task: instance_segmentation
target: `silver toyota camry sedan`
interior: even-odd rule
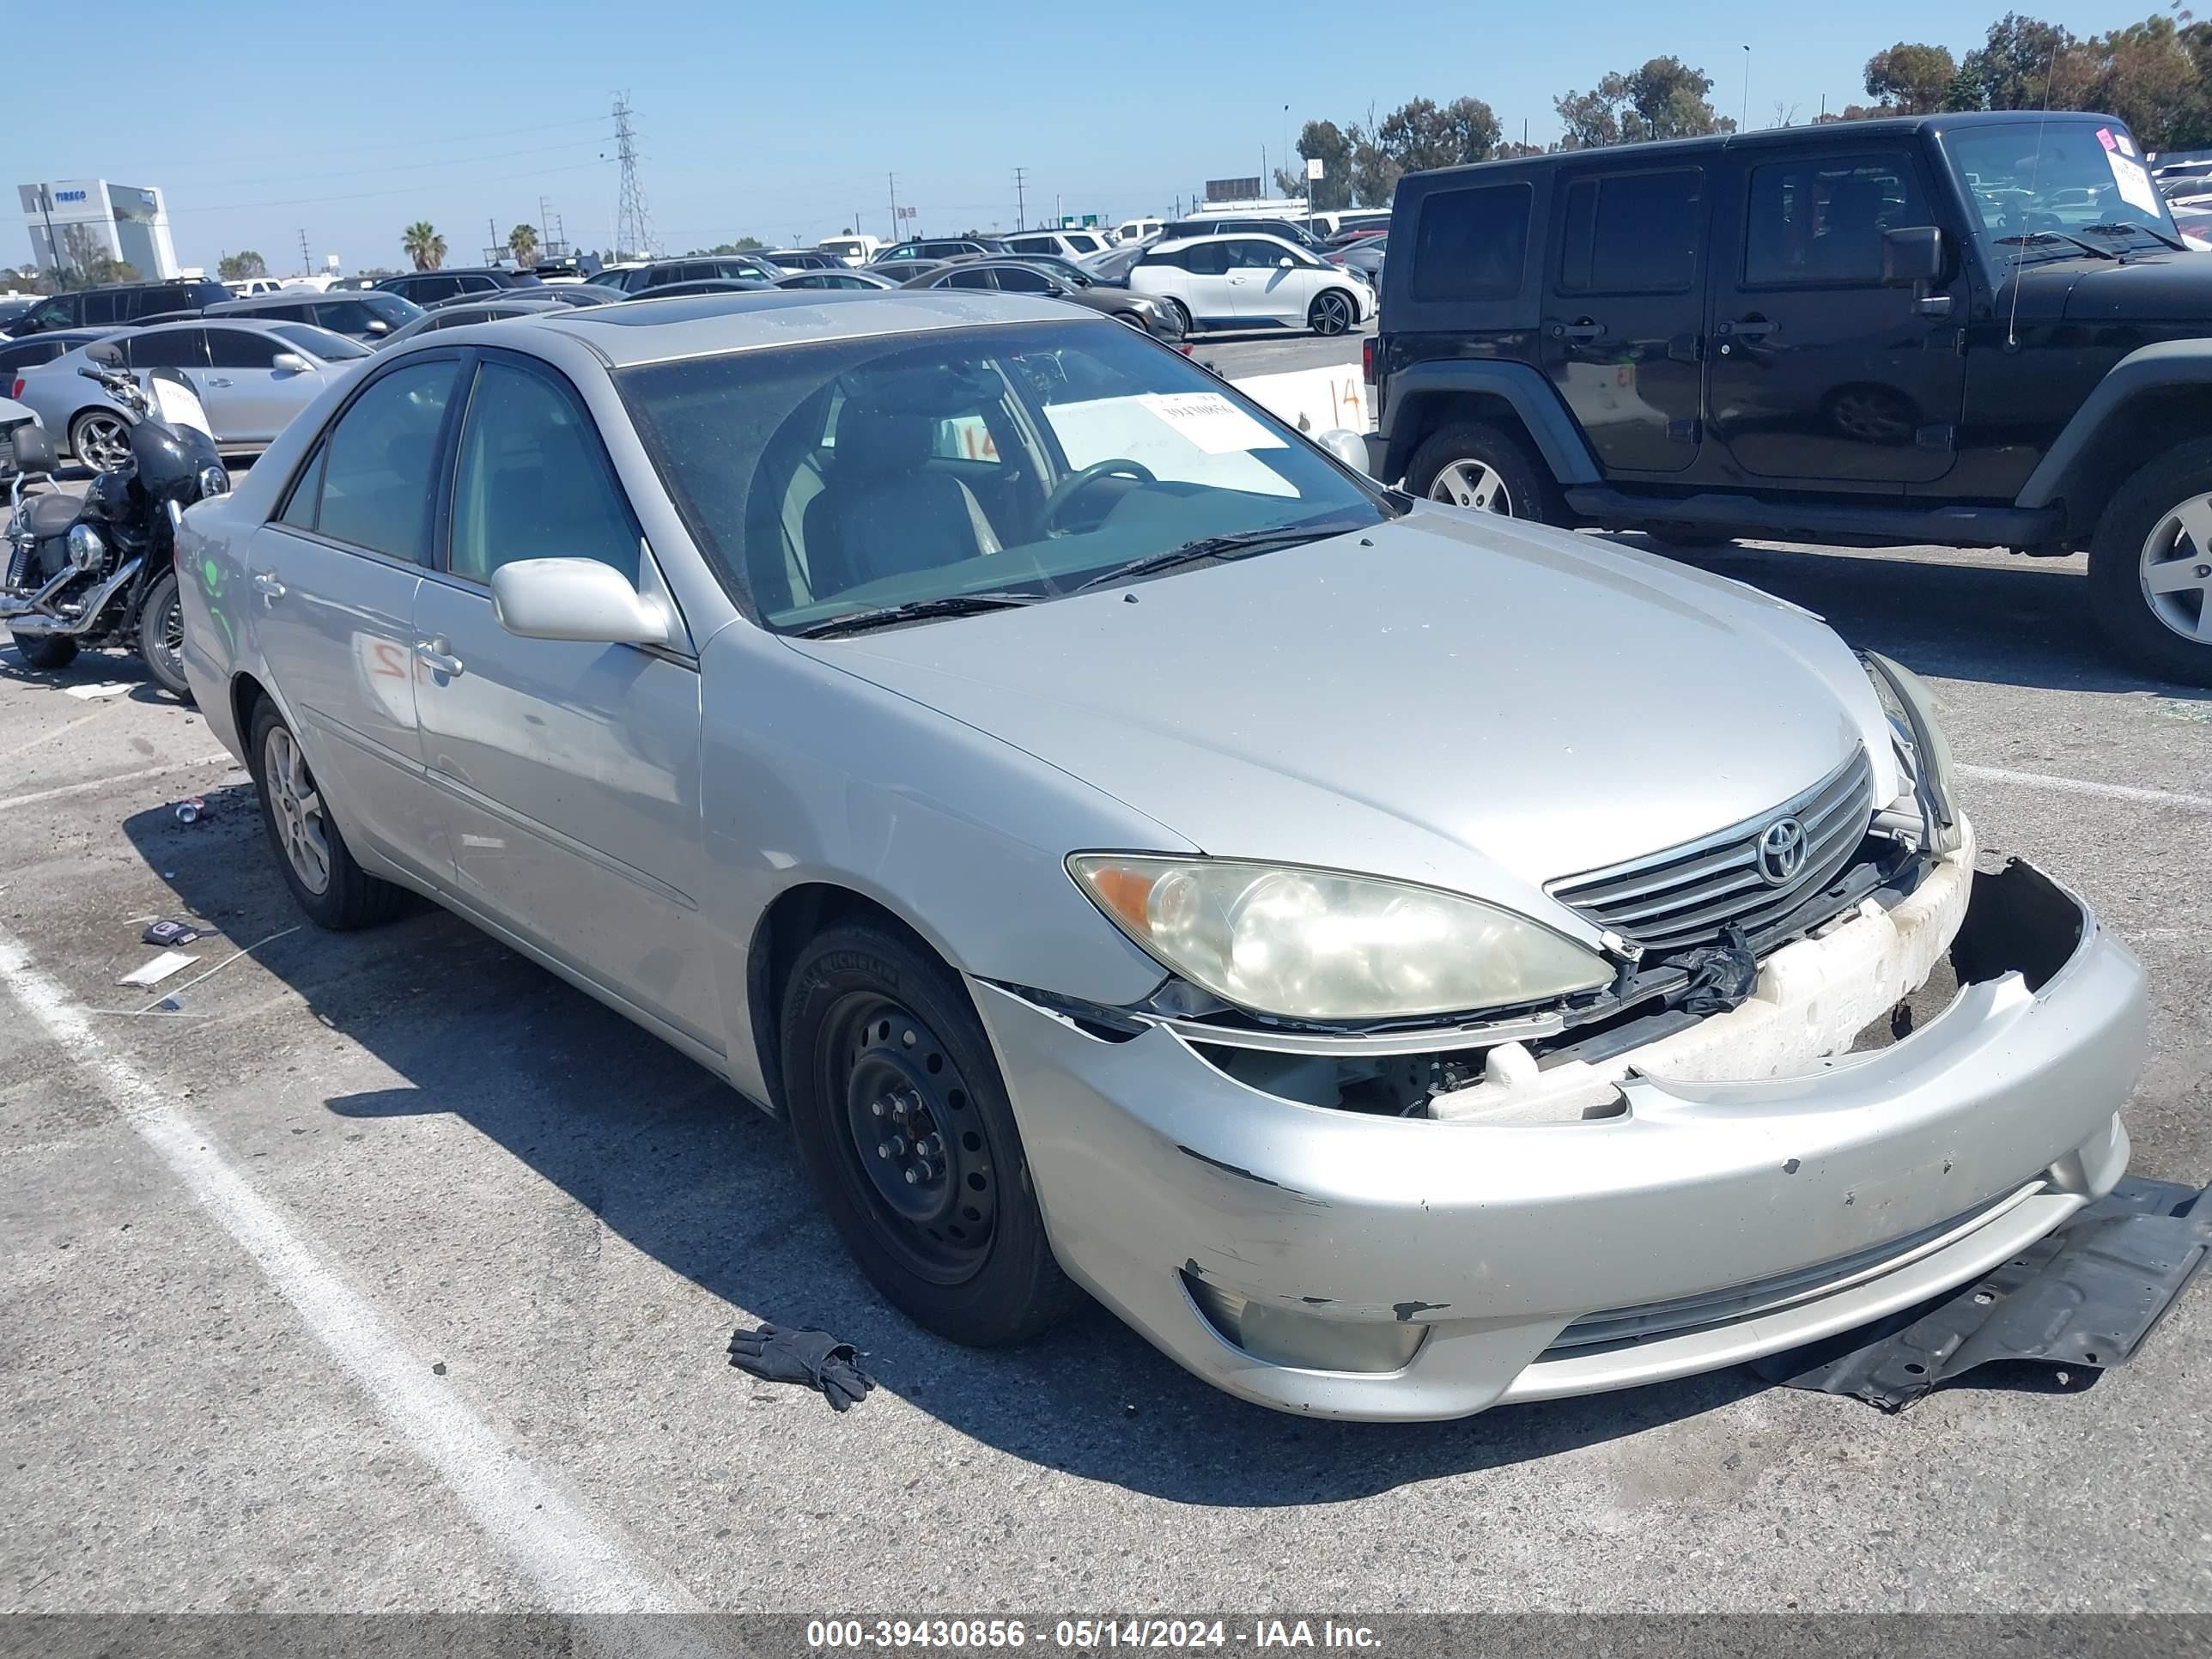
[[[1112,319],[1012,295],[791,292],[591,307],[437,333],[380,356],[295,419],[239,489],[186,515],[185,661],[202,710],[258,781],[277,870],[314,921],[355,928],[424,893],[647,1027],[789,1122],[818,1200],[871,1279],[920,1324],[967,1344],[1033,1338],[1088,1291],[1200,1377],[1269,1407],[1357,1418],[1437,1418],[1711,1369],[1848,1328],[1973,1279],[2112,1187],[2129,1157],[2118,1115],[2144,1052],[2142,972],[2071,893],[2023,861],[1978,860],[1926,689],[1899,665],[1853,653],[1808,612],[1634,550],[1382,489],[1193,363]]]

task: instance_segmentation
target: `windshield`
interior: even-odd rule
[[[2124,126],[2074,121],[2024,119],[2020,122],[1955,129],[1944,137],[1945,152],[1978,220],[1978,231],[2007,264],[2021,257],[2062,256],[2078,256],[2082,251],[2063,239],[2078,235],[2095,244],[2178,239],[2163,199],[2153,185],[2139,151]]]
[[[977,594],[1054,599],[1114,570],[1199,542],[1296,526],[1315,537],[1372,526],[1389,515],[1380,498],[1285,427],[1187,360],[1116,323],[987,326],[733,354],[630,368],[616,376],[667,489],[725,580],[778,630],[805,629],[848,614]]]
[[[356,341],[321,327],[304,324],[283,323],[270,325],[270,331],[315,357],[326,362],[342,362],[368,356],[374,354]]]

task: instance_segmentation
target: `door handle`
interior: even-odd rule
[[[1604,325],[1585,319],[1572,324],[1553,325],[1553,337],[1581,341],[1591,340],[1602,336],[1607,331]]]
[[[461,659],[449,653],[449,642],[443,635],[416,641],[415,653],[420,661],[434,673],[450,678],[460,676],[465,670]]]
[[[227,388],[232,386],[232,382],[227,378],[211,378],[206,383],[211,387],[219,387]]]
[[[1729,325],[1722,325],[1722,332],[1731,332],[1737,337],[1753,341],[1764,338],[1777,329],[1777,325],[1762,317],[1753,316]]]
[[[288,592],[287,586],[270,571],[257,571],[251,577],[252,584],[256,591],[269,599],[283,599]]]

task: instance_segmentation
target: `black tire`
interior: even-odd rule
[[[1510,506],[1504,515],[1557,525],[1568,523],[1565,502],[1548,469],[1518,433],[1492,422],[1472,421],[1450,423],[1432,434],[1416,450],[1409,464],[1406,483],[1409,492],[1432,496],[1440,477],[1456,464],[1474,463],[1490,469],[1503,483]]]
[[[1340,289],[1330,289],[1316,296],[1309,308],[1309,325],[1318,337],[1334,337],[1347,333],[1357,328],[1359,308],[1356,297]],[[1340,302],[1340,307],[1325,304],[1333,300]]]
[[[1081,1300],[1049,1247],[1010,1102],[984,1032],[959,981],[942,963],[885,928],[841,923],[807,942],[793,963],[783,1000],[781,1030],[785,1103],[803,1164],[827,1214],[864,1273],[887,1299],[921,1326],[961,1345],[989,1348],[1019,1344],[1042,1334]],[[933,1140],[939,1146],[939,1174],[930,1178],[921,1153]],[[924,1167],[923,1180],[903,1188],[897,1181],[910,1164]],[[890,1137],[910,1129],[912,1149]]]
[[[1164,300],[1163,303],[1170,307],[1179,325],[1182,336],[1188,337],[1195,331],[1192,316],[1187,307],[1178,300],[1170,297]]]
[[[85,432],[94,422],[99,422],[123,428],[127,440],[127,423],[110,410],[94,409],[82,411],[73,418],[68,429],[70,453],[78,462],[97,471],[108,470],[87,454]]]
[[[186,702],[193,702],[192,694],[183,669],[181,655],[182,620],[179,602],[179,581],[173,568],[157,580],[149,592],[140,612],[136,634],[137,647],[158,683]]]
[[[297,742],[273,702],[264,700],[258,704],[250,725],[249,767],[257,787],[266,832],[281,872],[302,911],[318,926],[330,931],[351,931],[386,921],[397,914],[405,899],[404,890],[363,871],[352,856],[333,818],[323,814],[321,832],[327,859],[328,879],[319,892],[297,871],[279,823],[270,771],[270,735],[280,731],[294,744]]]
[[[2105,634],[2130,667],[2189,684],[2212,687],[2212,639],[2192,641],[2161,618],[2145,587],[2145,544],[2171,511],[2193,497],[2212,495],[2212,439],[2199,439],[2177,446],[2145,464],[2122,484],[2101,514],[2090,551],[2088,578],[2091,608]],[[2212,635],[2212,587],[2198,583],[2194,592],[2168,596],[2164,607],[2181,622],[2197,622],[2199,635]],[[2199,570],[2212,582],[2212,548],[2192,540],[2179,559],[2193,579]]]
[[[1723,534],[1663,527],[1648,527],[1643,532],[1649,538],[1667,547],[1686,550],[1708,550],[1732,544],[1735,538]]]
[[[79,647],[73,637],[19,634],[11,632],[12,642],[27,666],[37,672],[53,672],[67,667],[77,657]]]

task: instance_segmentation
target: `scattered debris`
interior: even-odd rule
[[[133,684],[127,682],[109,682],[64,687],[65,694],[81,700],[88,700],[127,695],[134,689]]]
[[[447,1368],[444,1361],[441,1360],[433,1363],[431,1369],[434,1374],[441,1376],[447,1375]]]
[[[196,921],[167,918],[153,921],[144,930],[142,936],[143,943],[171,948],[184,945],[218,931]]]
[[[767,1322],[754,1330],[737,1329],[728,1346],[732,1364],[766,1381],[807,1384],[819,1390],[840,1413],[860,1401],[877,1382],[856,1364],[862,1356],[853,1346],[822,1331],[784,1329]]]
[[[148,988],[156,985],[199,959],[195,956],[172,951],[166,951],[121,978],[118,982],[125,985]]]
[[[193,796],[178,803],[173,808],[174,817],[180,824],[191,825],[210,815],[204,797]]]
[[[2130,1177],[2017,1256],[1941,1299],[1840,1337],[1755,1361],[1753,1368],[1769,1382],[1857,1397],[1889,1412],[1899,1411],[1943,1382],[1995,1360],[2032,1360],[2055,1366],[2062,1376],[2126,1364],[2212,1254],[2212,1190]]]

